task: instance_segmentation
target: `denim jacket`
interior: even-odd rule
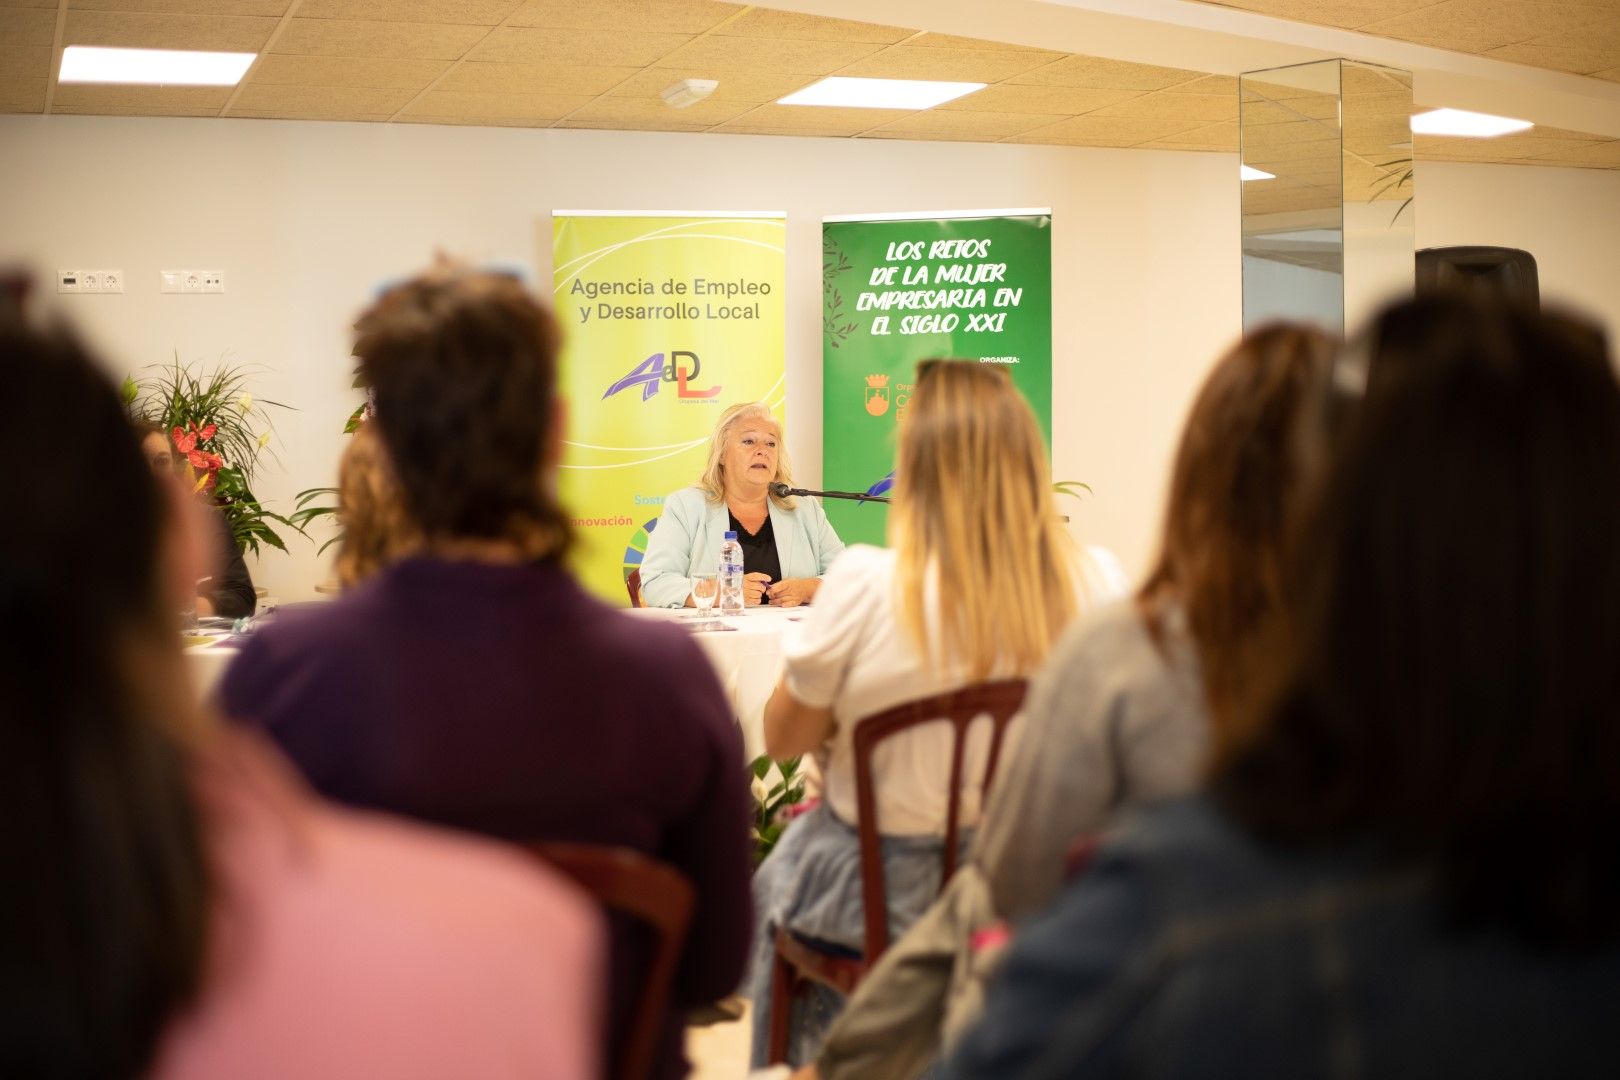
[[[1049,911],[1021,928],[987,1000],[983,1021],[963,1038],[945,1071],[952,1078],[1139,1077],[1463,1078],[1620,1076],[1620,944],[1582,955],[1538,950],[1496,929],[1459,930],[1447,925],[1420,873],[1383,873],[1357,854],[1282,852],[1264,845],[1229,823],[1205,799],[1166,802],[1129,821]],[[1502,872],[1514,872],[1505,853]]]

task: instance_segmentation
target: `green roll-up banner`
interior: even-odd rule
[[[559,490],[576,531],[572,567],[585,585],[602,598],[627,606],[626,579],[638,566],[667,494],[696,482],[704,471],[712,429],[724,408],[734,402],[762,401],[781,417],[785,406],[785,220],[780,213],[657,214],[556,211],[553,218],[554,304],[566,336],[559,383],[569,411]]]
[[[1033,408],[1050,446],[1052,357],[1051,336],[1050,211],[1042,209],[862,218],[830,218],[823,221],[823,483],[825,489],[886,494],[892,484],[895,426],[906,414],[917,360],[933,357],[969,359],[1004,365]],[[825,500],[828,516],[845,542],[885,543],[886,511],[881,504]]]

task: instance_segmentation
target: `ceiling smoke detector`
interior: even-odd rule
[[[707,98],[718,86],[718,80],[687,78],[668,87],[661,92],[661,97],[666,104],[674,108],[686,108]]]

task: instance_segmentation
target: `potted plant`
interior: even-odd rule
[[[258,554],[263,543],[285,552],[286,545],[276,527],[283,526],[301,534],[303,530],[293,521],[264,507],[252,491],[260,456],[269,449],[273,428],[268,408],[288,408],[282,403],[254,398],[248,389],[249,370],[239,365],[220,364],[207,374],[181,362],[177,352],[173,363],[142,381],[126,376],[121,393],[131,417],[155,425],[168,436],[194,490],[208,495],[223,513],[235,542],[244,550]]]

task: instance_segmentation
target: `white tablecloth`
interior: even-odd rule
[[[743,616],[724,618],[713,617],[703,622],[716,622],[736,629],[721,631],[699,631],[692,634],[711,662],[731,702],[740,725],[746,758],[750,761],[764,752],[762,712],[781,675],[783,636],[791,622],[802,620],[808,614],[804,610],[765,607],[747,609]],[[644,608],[631,611],[634,617],[678,621],[694,625],[700,622],[690,610]]]
[[[743,616],[705,620],[731,626],[733,630],[692,633],[714,667],[740,723],[746,758],[751,760],[764,752],[762,721],[763,709],[780,676],[782,637],[789,623],[804,618],[803,610],[762,607],[747,610]],[[236,650],[217,645],[191,647],[185,650],[198,694],[205,697],[212,694]],[[630,614],[634,617],[697,624],[693,612],[676,609],[634,609]]]

